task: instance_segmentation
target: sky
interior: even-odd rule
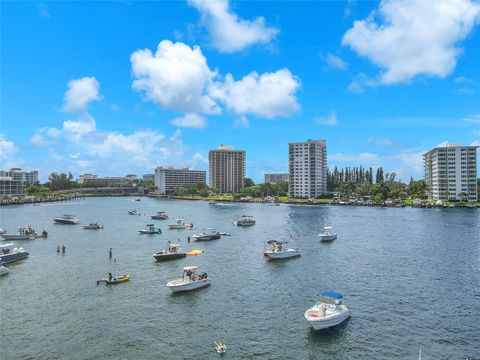
[[[288,172],[288,143],[316,139],[327,140],[328,166],[382,166],[386,172],[396,172],[402,180],[423,177],[422,153],[445,142],[480,145],[480,2],[476,0],[422,1],[393,0],[373,1],[188,1],[1,2],[1,53],[0,164],[2,169],[13,167],[39,170],[42,181],[52,172],[93,173],[103,176],[153,173],[156,166],[188,166],[195,169],[208,169],[208,151],[223,144],[247,151],[247,176],[261,183],[265,172]]]

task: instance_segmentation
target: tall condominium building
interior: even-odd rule
[[[240,191],[244,186],[246,152],[242,150],[234,150],[232,146],[227,146],[221,145],[218,149],[209,151],[209,181],[210,187],[215,189],[221,193],[232,193]]]
[[[185,185],[206,184],[206,171],[195,170],[191,170],[187,167],[179,169],[176,169],[172,167],[157,167],[155,170],[155,179],[154,183],[157,188],[156,193],[160,195],[168,195],[172,193],[179,187]]]
[[[282,181],[289,181],[289,174],[287,173],[273,173],[269,174],[267,173],[265,174],[264,175],[265,179],[265,183],[275,184]]]
[[[459,200],[468,199],[468,201],[476,201],[478,196],[477,181],[477,150],[478,146],[463,146],[460,144],[448,144],[445,146],[436,147],[424,154],[425,180],[427,184],[430,198],[444,200]]]
[[[8,171],[0,171],[0,177],[9,177],[13,179],[11,180],[21,181],[22,183],[29,184],[37,184],[38,182],[38,171],[32,171],[28,172],[24,171],[23,172],[21,168],[12,168]]]
[[[289,143],[289,193],[291,197],[315,198],[327,193],[327,152],[325,140],[312,140],[310,139],[305,142]]]

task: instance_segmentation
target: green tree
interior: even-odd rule
[[[249,187],[255,185],[253,180],[250,178],[245,178],[244,181],[244,187]]]
[[[73,180],[73,176],[69,171],[68,175],[67,173],[63,173],[57,174],[56,172],[52,172],[49,177],[48,180],[47,184],[50,189],[50,190],[54,191],[70,189],[75,188],[77,184]]]

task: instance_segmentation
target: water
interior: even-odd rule
[[[49,238],[22,242],[31,255],[27,260],[11,267],[11,273],[0,279],[1,317],[1,359],[197,359],[218,358],[212,349],[215,341],[225,342],[229,348],[225,358],[243,359],[417,359],[420,348],[424,359],[462,359],[480,355],[480,211],[465,209],[413,209],[317,206],[279,206],[248,204],[209,205],[205,202],[161,200],[143,198],[140,203],[128,198],[91,198],[79,202],[1,208],[1,226],[11,231],[20,225],[31,224],[39,231],[44,227],[49,233]],[[332,290],[344,293],[346,305],[352,310],[352,318],[339,327],[319,333],[311,330],[302,314],[314,303],[316,293],[321,290]],[[197,265],[209,274],[212,285],[196,292],[173,296],[165,285],[168,280],[179,276],[185,265]],[[233,235],[211,242],[187,243],[186,238],[196,231],[167,230],[166,225],[180,215],[199,228],[214,226]],[[264,242],[270,239],[290,240],[303,251],[302,257],[282,262],[269,262],[262,255]],[[204,254],[166,263],[156,263],[151,254],[166,247],[168,240],[180,243],[185,250],[204,249]],[[85,223],[98,220],[106,227],[100,231],[83,230],[81,226],[53,225],[52,218],[66,213],[74,214]],[[96,286],[96,280],[105,276],[110,271],[116,274],[131,273],[131,282],[116,286]],[[325,225],[334,225],[339,238],[331,244],[320,243],[317,235]],[[231,223],[242,214],[254,215],[258,225],[248,228],[236,228]],[[162,235],[138,235],[137,230],[152,222],[161,225]],[[165,210],[171,217],[166,221],[150,220],[149,214]],[[66,255],[56,254],[57,244],[66,244]],[[127,210],[137,207],[143,216],[128,216]],[[111,246],[116,262],[107,258]]]

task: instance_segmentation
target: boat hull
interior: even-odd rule
[[[350,310],[346,309],[338,314],[332,317],[320,319],[321,318],[315,319],[308,315],[311,310],[311,308],[305,312],[305,317],[310,324],[314,330],[320,330],[325,329],[336,326],[340,324],[344,321],[350,317]]]
[[[3,276],[8,274],[9,273],[9,269],[3,266],[0,266],[0,276]]]
[[[27,252],[21,252],[19,253],[14,253],[10,254],[0,255],[0,263],[6,264],[13,263],[19,261],[28,257],[29,253]]]
[[[326,242],[335,240],[337,238],[337,234],[333,234],[329,235],[320,234],[319,237],[320,235],[321,241],[322,241]]]
[[[80,223],[78,220],[73,220],[59,219],[58,218],[54,219],[54,221],[56,224],[67,225],[76,225]]]
[[[300,250],[288,250],[290,251],[280,252],[265,251],[265,255],[270,259],[285,259],[299,256],[301,255]]]
[[[178,283],[174,280],[167,283],[167,286],[173,293],[190,291],[194,290],[210,285],[210,280],[208,279],[200,279],[202,280],[198,280],[184,283]]]
[[[139,230],[139,233],[142,234],[159,234],[162,232],[160,231],[152,231],[154,232],[145,230]]]
[[[35,236],[34,235],[18,234],[4,234],[0,236],[5,240],[31,240],[35,238]]]
[[[216,240],[221,238],[221,236],[220,234],[216,234],[214,235],[197,236],[193,235],[194,241],[205,241]]]
[[[168,228],[171,229],[176,229],[178,230],[187,228],[184,226],[186,225],[181,225],[172,224],[168,225]]]
[[[169,254],[154,254],[153,257],[159,262],[177,259],[186,257],[186,253],[171,253]]]

